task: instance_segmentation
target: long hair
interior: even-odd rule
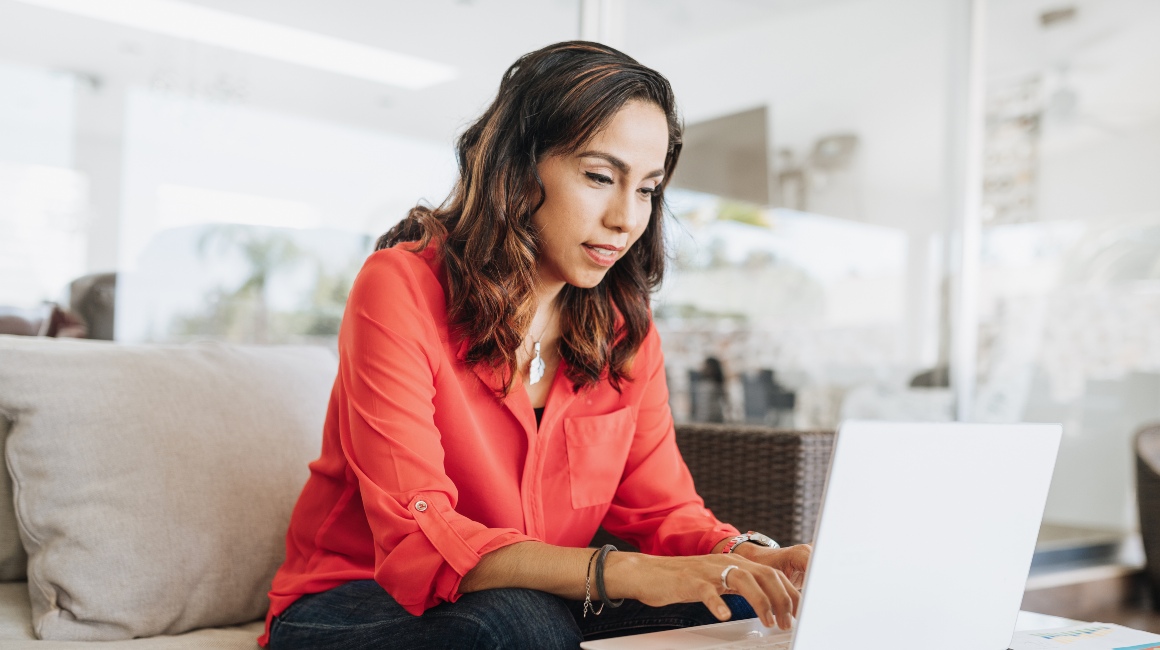
[[[420,251],[434,240],[441,244],[448,284],[448,316],[454,332],[468,341],[467,364],[486,363],[505,374],[505,395],[515,382],[517,352],[534,315],[539,239],[531,217],[546,200],[536,164],[547,156],[573,153],[605,126],[628,101],[645,101],[663,110],[669,128],[664,180],[652,197],[650,221],[639,239],[595,287],[586,289],[566,284],[557,299],[561,327],[560,352],[576,391],[607,378],[618,391],[649,328],[651,294],[663,280],[665,257],[663,230],[664,186],[675,168],[681,148],[681,127],[671,86],[663,76],[613,48],[591,42],[572,41],[552,45],[520,57],[504,74],[495,100],[457,140],[459,179],[443,204],[436,208],[418,206],[377,241],[376,250],[415,240]]]

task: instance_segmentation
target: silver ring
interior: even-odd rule
[[[735,565],[728,565],[721,574],[721,582],[725,590],[729,590],[730,589],[727,584],[727,579],[728,575],[732,570],[739,569],[739,566]]]

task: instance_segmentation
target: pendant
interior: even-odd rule
[[[530,363],[529,374],[530,384],[536,384],[543,376],[545,372],[545,363],[540,354],[540,342],[534,342],[534,356]]]

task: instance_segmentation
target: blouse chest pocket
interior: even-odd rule
[[[634,434],[635,418],[631,407],[626,407],[611,413],[597,416],[566,418],[564,424],[571,491],[572,506],[577,509],[610,503],[622,477]]]

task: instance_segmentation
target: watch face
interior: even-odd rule
[[[771,538],[761,533],[754,531],[749,531],[747,534],[749,540],[771,548],[780,548],[779,544]]]

